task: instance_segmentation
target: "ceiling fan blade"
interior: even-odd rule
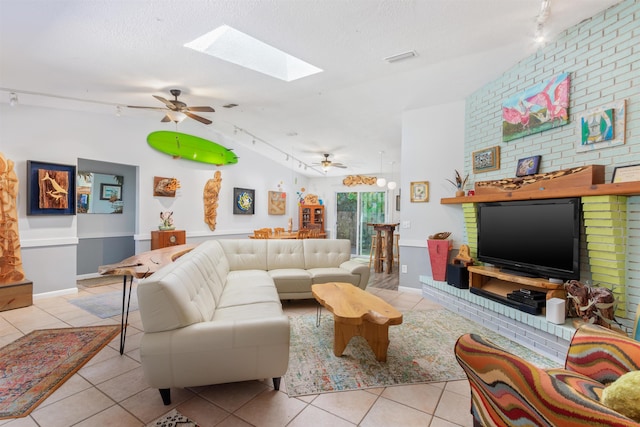
[[[215,112],[215,111],[212,107],[208,106],[198,106],[194,107],[187,107],[186,111],[199,112]]]
[[[347,166],[342,164],[334,163],[331,165],[338,168],[347,168]]]
[[[157,107],[139,106],[134,106],[128,105],[125,107],[130,108],[145,109],[160,110],[165,111],[166,109],[167,108],[161,107]]]
[[[170,122],[172,121],[169,115],[167,115],[169,114],[165,115],[161,121],[162,122]]]
[[[166,105],[168,109],[175,110],[178,108],[170,101],[165,99],[165,98],[155,95],[151,95],[155,98]]]
[[[184,114],[191,118],[196,120],[204,124],[208,125],[212,123],[212,121],[203,117],[196,115],[187,111],[184,111]]]

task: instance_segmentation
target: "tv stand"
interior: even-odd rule
[[[531,308],[523,304],[507,299],[507,294],[513,291],[521,289],[527,289],[546,292],[546,299],[555,298],[566,299],[566,292],[563,284],[556,284],[542,278],[530,277],[525,277],[518,274],[510,274],[499,268],[482,266],[469,266],[467,269],[469,273],[469,280],[470,292],[476,294],[480,295],[529,313],[536,314],[531,312]]]

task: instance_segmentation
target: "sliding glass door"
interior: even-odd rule
[[[371,237],[374,232],[372,227],[368,226],[369,223],[385,223],[385,211],[386,203],[384,190],[379,192],[340,192],[336,194],[337,218],[336,228],[337,232],[337,238],[351,240],[352,255],[369,255],[371,246]]]

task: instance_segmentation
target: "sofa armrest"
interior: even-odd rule
[[[568,351],[565,365],[565,369],[585,375],[601,383],[607,384],[614,381],[622,375],[633,370],[640,370],[640,343],[627,336],[598,325],[586,324],[578,329],[573,337]]]
[[[360,262],[352,260],[348,260],[340,264],[340,268],[347,270],[351,274],[360,276],[360,280],[358,284],[358,287],[364,290],[367,286],[369,280],[370,274],[370,268],[368,264],[364,264]]]
[[[619,414],[571,387],[566,382],[558,380],[539,367],[505,351],[479,336],[472,334],[465,334],[459,338],[455,346],[455,354],[459,364],[464,370],[469,380],[471,389],[471,412],[476,420],[485,426],[508,426],[517,425],[562,426],[605,425],[618,426],[638,426],[635,422]]]

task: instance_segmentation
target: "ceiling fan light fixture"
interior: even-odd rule
[[[180,123],[184,120],[185,120],[187,116],[183,113],[178,111],[169,111],[168,110],[167,115],[170,119],[172,121],[176,123]]]

